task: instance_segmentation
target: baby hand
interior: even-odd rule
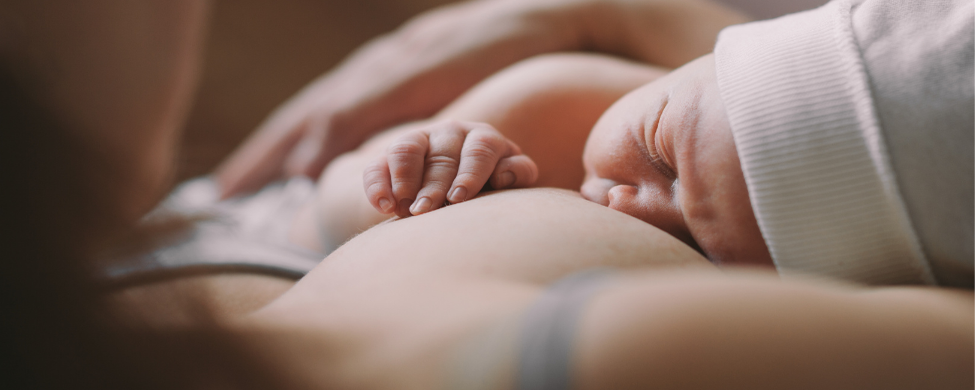
[[[368,200],[376,209],[385,214],[394,213],[402,217],[421,214],[437,209],[447,200],[455,204],[474,197],[489,182],[492,189],[499,189],[529,186],[537,180],[538,167],[529,157],[522,155],[519,147],[491,126],[483,123],[450,121],[431,124],[409,132],[391,144],[385,153],[365,169],[363,176],[365,192]]]

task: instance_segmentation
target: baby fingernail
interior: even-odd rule
[[[504,188],[512,185],[515,181],[515,176],[512,172],[509,171],[502,173],[499,179],[498,183],[500,188]]]
[[[417,215],[429,211],[432,205],[432,201],[427,197],[422,197],[415,202],[412,206],[410,210],[413,215]]]
[[[383,213],[387,214],[391,212],[392,212],[392,202],[386,198],[380,198],[378,202],[380,208]]]
[[[452,203],[459,203],[467,200],[467,192],[466,188],[462,186],[457,186],[451,193],[448,197],[448,200]]]

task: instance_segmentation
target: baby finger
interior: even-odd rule
[[[395,198],[397,215],[404,216],[410,215],[409,210],[421,186],[425,166],[424,162],[429,143],[426,133],[416,131],[408,133],[390,145],[387,150],[386,154],[391,180],[392,192]]]
[[[498,162],[508,150],[507,140],[498,132],[492,128],[483,129],[479,128],[469,132],[463,146],[458,172],[453,182],[448,198],[453,203],[458,203],[464,201],[477,194],[489,179]]]
[[[538,169],[536,164],[530,157],[523,155],[517,155],[501,159],[498,163],[491,177],[490,183],[494,189],[528,187],[535,183],[538,177]]]
[[[440,125],[437,131],[432,131],[429,136],[430,150],[426,157],[422,188],[417,195],[416,200],[410,208],[412,214],[417,215],[437,209],[443,204],[449,189],[457,174],[461,157],[461,150],[463,146],[466,134],[465,130],[452,123],[446,123]]]
[[[395,208],[394,197],[392,191],[391,182],[388,164],[385,155],[381,157],[367,166],[363,172],[363,184],[365,193],[370,204],[379,211],[384,214],[389,214],[393,212]]]

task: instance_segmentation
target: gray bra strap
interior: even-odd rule
[[[567,390],[571,388],[573,346],[580,317],[588,301],[604,284],[608,276],[613,275],[612,271],[602,268],[583,271],[569,276],[555,284],[542,295],[524,315],[519,347],[515,388],[519,390]]]

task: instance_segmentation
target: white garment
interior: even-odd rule
[[[973,243],[973,132],[973,62],[973,8],[971,0],[837,0],[817,9],[770,20],[729,27],[721,33],[715,51],[719,87],[726,106],[755,213],[776,265],[781,274],[808,273],[873,284],[931,283],[972,285]]]
[[[778,17],[790,13],[811,9],[825,4],[827,0],[719,0],[723,3],[739,10],[757,19],[764,19]]]
[[[925,1],[873,1],[860,4],[853,16],[854,31],[862,51],[874,101],[889,151],[892,165],[910,216],[935,275],[942,285],[972,285],[973,240],[975,236],[973,229],[973,194],[975,127],[973,88],[975,82],[973,28],[975,9],[972,1]]]
[[[303,276],[316,266],[324,256],[289,243],[288,232],[295,215],[305,203],[314,197],[315,185],[308,178],[297,177],[267,185],[260,191],[253,194],[220,201],[218,187],[213,179],[205,177],[188,181],[177,187],[158,208],[145,217],[144,223],[152,224],[155,219],[167,219],[176,216],[197,221],[187,229],[179,232],[145,253],[106,256],[97,276],[108,283],[130,283],[195,273],[235,271],[268,274],[297,279]]]

